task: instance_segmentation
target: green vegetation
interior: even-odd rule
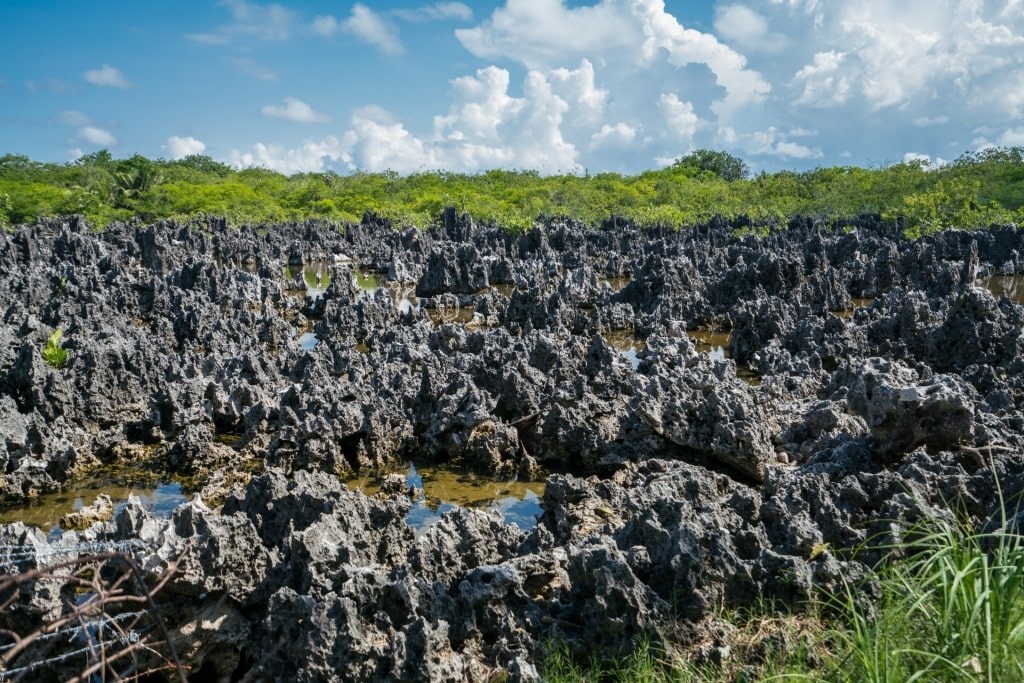
[[[33,221],[36,217],[82,213],[94,227],[136,216],[145,221],[203,215],[223,216],[236,224],[319,218],[337,221],[358,221],[369,210],[402,226],[428,226],[447,205],[470,214],[478,221],[491,222],[516,230],[527,229],[539,215],[570,216],[596,225],[614,216],[631,219],[643,226],[684,226],[704,222],[717,215],[730,219],[745,217],[754,226],[778,225],[791,216],[801,214],[828,222],[864,214],[878,214],[901,223],[911,237],[947,228],[971,228],[1024,219],[1024,147],[990,149],[966,155],[933,171],[918,162],[904,162],[876,168],[842,167],[820,168],[805,172],[782,171],[751,176],[747,163],[725,152],[697,149],[666,168],[630,176],[613,173],[543,176],[534,171],[495,170],[472,174],[439,171],[402,175],[392,172],[339,174],[332,172],[285,175],[262,168],[237,170],[205,156],[191,156],[178,160],[151,160],[139,155],[117,160],[105,149],[66,164],[40,163],[19,155],[0,155],[0,225],[7,226]]]
[[[878,618],[871,618],[856,607],[856,594],[852,589],[836,600],[842,612],[848,616],[849,627],[834,632],[845,656],[838,662],[845,675],[836,680],[847,681],[978,680],[990,682],[1024,681],[1024,537],[1014,532],[1001,530],[980,535],[937,518],[918,530],[919,536],[893,552],[908,553],[908,557],[889,563],[882,575],[882,598]]]
[[[42,357],[49,365],[55,369],[59,369],[64,367],[67,361],[68,353],[65,349],[60,346],[60,342],[63,335],[63,330],[58,328],[49,336],[46,346],[41,353]]]
[[[673,166],[677,168],[691,169],[699,173],[703,172],[720,179],[731,182],[748,178],[750,173],[749,166],[740,159],[725,152],[701,149],[694,152],[677,160]]]
[[[563,646],[552,645],[542,666],[543,680],[555,683],[611,681],[627,682],[826,681],[837,683],[873,683],[919,681],[968,681],[992,683],[1024,681],[1024,538],[1005,524],[1002,529],[983,533],[940,519],[931,519],[910,532],[903,543],[893,546],[876,577],[880,598],[873,607],[866,607],[861,585],[851,585],[838,595],[828,596],[801,615],[771,615],[768,610],[721,616],[730,625],[730,653],[721,663],[696,665],[704,641],[669,637],[671,655],[642,641],[631,655],[614,663],[594,661],[582,664],[574,660]]]

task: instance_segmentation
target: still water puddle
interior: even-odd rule
[[[302,350],[307,351],[314,350],[320,341],[314,331],[314,324],[310,322],[301,328],[292,328],[292,339]]]
[[[729,357],[729,347],[730,333],[725,333],[701,331],[689,331],[688,334],[698,353],[706,353],[714,360],[723,360]],[[606,340],[621,356],[630,361],[634,369],[638,369],[639,365],[638,353],[646,348],[646,343],[632,331],[618,330],[605,335]]]
[[[697,353],[707,353],[711,359],[720,361],[730,357],[729,347],[730,333],[725,332],[690,331],[688,333]],[[646,348],[645,342],[630,331],[616,331],[604,336],[607,342],[625,358],[630,361],[635,371],[639,367],[638,353]],[[745,367],[736,367],[736,373],[739,378],[749,385],[754,387],[761,386],[761,375]]]
[[[308,351],[315,349],[319,342],[318,338],[314,332],[310,331],[311,332],[305,332],[297,337],[296,342],[302,350]]]
[[[844,311],[834,311],[833,314],[842,319],[850,321],[858,308],[865,308],[870,306],[874,302],[874,298],[852,298],[852,308]]]
[[[698,353],[707,353],[712,360],[724,360],[730,357],[729,347],[731,335],[729,332],[720,332],[696,330],[692,330],[687,333],[694,345],[695,349]]]
[[[492,283],[490,289],[490,290],[499,294],[505,297],[510,298],[515,290],[516,285],[511,283]]]
[[[418,468],[410,464],[406,477],[406,488],[415,488],[417,496],[405,521],[419,534],[441,518],[445,512],[459,508],[498,510],[502,515],[506,524],[513,524],[524,530],[532,529],[537,523],[537,518],[543,512],[540,499],[544,491],[545,482],[503,482],[469,472],[441,465]],[[360,477],[347,482],[351,488],[361,490],[368,495],[375,495],[380,491],[379,480],[374,477]]]
[[[601,281],[601,284],[607,285],[611,290],[618,292],[625,288],[633,279],[629,277],[610,277],[612,278],[607,278]]]
[[[316,299],[322,296],[331,283],[327,261],[318,261],[307,264],[301,268],[297,266],[285,266],[284,275],[286,282],[290,282],[301,274],[306,288],[305,295]]]
[[[356,272],[355,277],[355,282],[359,291],[359,300],[366,298],[375,299],[379,289],[384,288],[395,303],[400,313],[418,312],[421,308],[419,300],[415,295],[415,285],[401,285],[389,282],[383,273]]]
[[[605,338],[609,345],[614,349],[624,358],[630,362],[634,370],[638,370],[640,361],[638,357],[638,353],[646,348],[645,342],[637,336],[634,332],[625,330],[617,330],[606,334]]]
[[[188,500],[182,491],[181,483],[160,480],[149,473],[123,470],[119,472],[108,472],[82,480],[66,491],[41,495],[24,503],[0,509],[0,524],[8,524],[20,521],[32,526],[37,526],[52,536],[61,533],[60,521],[65,514],[79,510],[93,503],[98,495],[107,494],[114,504],[115,514],[125,507],[130,495],[138,496],[143,506],[157,517],[169,517],[174,508]]]
[[[415,292],[415,285],[403,285],[389,282],[383,273],[357,273],[355,279],[360,292],[359,298],[375,299],[382,287],[388,294],[401,314],[418,313],[425,310],[428,318],[436,325],[445,323],[468,324],[474,320],[474,306],[460,305],[458,297],[452,294],[442,294],[432,298],[432,304],[425,309]]]
[[[997,275],[981,279],[979,284],[990,291],[993,296],[997,298],[1004,296],[1017,303],[1024,304],[1024,275]]]
[[[374,273],[356,272],[355,277],[356,284],[360,292],[360,297],[367,297],[371,299],[375,298],[377,292],[379,288],[378,283],[378,277]]]

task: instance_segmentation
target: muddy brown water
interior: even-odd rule
[[[639,365],[638,353],[646,348],[646,343],[633,332],[628,330],[617,330],[608,333],[604,336],[609,345],[616,350],[619,354],[630,362],[634,370],[638,369]]]
[[[55,534],[61,532],[60,521],[64,515],[92,504],[100,494],[107,494],[115,505],[115,514],[126,505],[130,495],[139,496],[142,505],[158,516],[168,517],[174,508],[188,500],[180,482],[162,480],[148,472],[119,468],[112,468],[89,476],[79,481],[65,491],[40,495],[18,505],[0,507],[0,524],[9,524],[19,521],[41,528],[44,532]]]
[[[1024,275],[996,275],[981,279],[978,284],[990,291],[994,297],[998,298],[1004,295],[1016,303],[1024,304]]]
[[[317,261],[301,266],[284,266],[284,276],[287,281],[291,281],[301,272],[306,288],[304,294],[315,299],[323,295],[331,283],[327,261]]]
[[[545,486],[544,482],[499,481],[487,476],[443,465],[419,467],[410,464],[405,472],[407,487],[415,487],[416,497],[405,521],[420,534],[449,510],[458,508],[493,509],[499,511],[507,524],[514,524],[525,530],[533,529],[542,510],[540,502]],[[163,481],[149,474],[128,470],[112,469],[79,481],[63,492],[44,494],[16,505],[0,508],[0,524],[8,524],[20,521],[38,527],[52,536],[59,535],[61,518],[66,514],[90,505],[102,494],[108,494],[115,506],[115,514],[123,508],[132,494],[138,496],[143,505],[158,517],[169,517],[174,508],[188,500],[179,482]],[[372,477],[361,477],[346,482],[350,488],[372,495],[380,492],[379,479]]]
[[[729,357],[729,346],[730,332],[713,332],[696,330],[687,332],[699,353],[707,353],[713,359],[722,360]],[[625,358],[630,361],[635,369],[639,366],[638,353],[646,348],[645,342],[631,330],[615,330],[604,335],[607,342]]]
[[[438,520],[447,511],[459,508],[495,510],[501,513],[506,524],[513,524],[527,531],[537,525],[537,517],[542,513],[541,498],[544,492],[545,482],[498,481],[486,476],[445,465],[417,466],[410,464],[404,472],[406,479],[406,488],[415,488],[415,497],[406,522],[420,534]],[[380,479],[376,477],[360,477],[347,481],[349,487],[369,495],[380,493]]]
[[[694,344],[695,350],[699,353],[706,353],[714,360],[723,360],[730,357],[729,346],[730,345],[731,333],[727,332],[696,330],[691,330],[687,332]]]
[[[602,279],[602,284],[607,284],[613,291],[619,291],[625,288],[633,279],[629,277],[613,277],[609,278]]]
[[[848,320],[852,318],[858,308],[865,308],[870,306],[874,302],[874,298],[852,298],[852,308],[841,311],[834,311],[833,314],[842,319]]]

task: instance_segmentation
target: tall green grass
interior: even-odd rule
[[[911,540],[892,550],[892,555],[902,557],[884,564],[880,575],[882,598],[875,615],[862,608],[854,587],[834,599],[846,625],[833,633],[847,650],[831,680],[847,682],[924,681],[985,681],[991,683],[1024,682],[1024,538],[1009,528],[1005,522],[996,531],[977,533],[967,525],[934,518],[916,529]]]
[[[890,546],[874,577],[877,600],[866,599],[864,585],[852,583],[799,615],[739,614],[723,615],[733,623],[732,656],[719,667],[693,666],[695,652],[684,643],[667,643],[665,649],[677,653],[669,658],[645,640],[628,658],[612,663],[595,660],[582,665],[570,658],[565,649],[551,648],[542,666],[542,679],[558,683],[596,682],[727,681],[825,681],[837,683],[897,683],[963,681],[994,683],[1024,683],[1024,540],[1004,511],[999,529],[979,532],[969,522],[932,518],[908,531],[901,543]],[[765,652],[765,642],[796,643]]]

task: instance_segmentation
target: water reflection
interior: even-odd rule
[[[294,266],[285,266],[284,275],[286,282],[291,282],[301,273],[306,289],[306,295],[316,299],[322,296],[329,286],[331,281],[326,261],[318,261],[309,263],[302,267]]]
[[[729,347],[730,343],[731,333],[727,332],[720,332],[697,330],[692,330],[687,333],[693,342],[697,352],[702,353],[707,353],[712,360],[724,360],[730,357]]]
[[[314,324],[311,321],[301,328],[293,328],[292,333],[292,338],[301,349],[307,351],[315,349],[320,341],[314,331]]]
[[[1024,304],[1024,275],[995,275],[981,280],[980,284],[991,292],[994,297],[998,298],[1004,296],[1017,303]]]
[[[497,293],[510,298],[515,289],[515,285],[510,283],[492,283],[490,289]]]
[[[854,298],[851,300],[853,307],[848,310],[832,312],[833,314],[842,319],[848,320],[852,318],[858,308],[865,308],[870,306],[874,302],[874,298]]]
[[[612,290],[617,292],[625,288],[633,279],[629,277],[610,277],[612,278],[607,278],[601,281],[601,283],[611,288]]]
[[[305,332],[297,338],[297,342],[300,348],[307,351],[315,349],[319,342],[318,338],[314,332]]]
[[[0,509],[0,524],[8,524],[20,521],[32,526],[36,526],[52,535],[60,534],[60,520],[64,515],[92,504],[99,495],[107,494],[115,505],[115,515],[126,506],[129,496],[133,494],[139,497],[143,506],[158,517],[169,517],[174,508],[187,501],[179,482],[161,481],[149,473],[122,471],[112,471],[83,480],[66,491],[41,495],[18,505]]]
[[[689,331],[688,334],[694,344],[695,350],[700,353],[707,353],[712,360],[723,360],[730,357],[729,346],[731,334],[727,332]],[[625,358],[630,361],[635,370],[639,367],[638,353],[646,348],[646,343],[632,331],[618,330],[605,335],[605,340]]]
[[[374,299],[379,288],[377,276],[373,273],[361,272],[356,272],[355,277],[356,284],[360,292],[360,297],[366,297]]]
[[[638,353],[646,348],[645,342],[637,336],[634,332],[626,330],[617,330],[608,333],[604,336],[609,345],[613,348],[624,358],[630,362],[634,370],[638,370],[640,361],[638,357]]]
[[[441,518],[446,511],[459,508],[488,509],[499,510],[507,524],[513,524],[526,531],[536,526],[538,516],[543,512],[539,501],[544,491],[544,482],[505,482],[443,465],[420,467],[410,464],[406,479],[406,487],[414,489],[417,494],[406,521],[419,534]],[[361,490],[368,495],[375,495],[380,491],[379,480],[372,477],[362,477],[348,481],[350,488]]]

